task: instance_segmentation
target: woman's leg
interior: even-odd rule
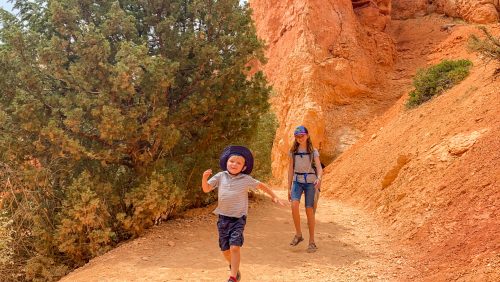
[[[308,223],[309,235],[309,243],[314,243],[315,241],[314,237],[315,223],[315,217],[314,208],[312,207],[307,207],[306,210],[307,219]]]
[[[301,237],[302,237],[299,208],[300,201],[303,191],[304,193],[303,188],[301,184],[295,181],[292,183],[291,192],[291,197],[292,205],[291,203],[292,216],[296,233],[296,236]]]
[[[314,205],[314,199],[316,190],[313,183],[309,184],[308,183],[304,190],[305,198],[305,207],[307,219],[309,234],[309,243],[314,243],[315,218]]]
[[[300,204],[298,200],[293,200],[292,203],[291,207],[292,211],[292,215],[294,223],[295,230],[296,232],[296,236],[302,237],[301,226],[300,220],[299,205]]]

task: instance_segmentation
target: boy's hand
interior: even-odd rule
[[[278,197],[274,197],[273,199],[272,197],[272,201],[275,203],[280,205],[284,207],[286,206],[285,202],[284,202],[280,199]]]
[[[205,177],[205,179],[209,177],[212,173],[212,171],[213,170],[209,169],[205,171],[204,170],[203,177],[204,179]]]

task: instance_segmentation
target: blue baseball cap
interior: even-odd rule
[[[229,158],[233,155],[235,155],[242,156],[245,160],[245,169],[242,170],[241,173],[248,174],[250,174],[253,168],[254,160],[253,156],[251,152],[247,147],[241,146],[232,145],[227,147],[223,150],[223,151],[220,157],[219,164],[222,170],[225,171],[227,170],[227,162]]]
[[[294,132],[294,136],[296,136],[308,134],[308,131],[306,127],[302,125],[301,125],[297,127]]]

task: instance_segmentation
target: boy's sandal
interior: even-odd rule
[[[236,276],[236,280],[239,281],[241,280],[241,274],[239,270],[238,271]],[[231,270],[231,265],[229,265],[229,269]]]
[[[293,239],[290,243],[291,246],[295,246],[300,243],[300,242],[304,240],[302,236],[299,236],[295,235]]]
[[[312,253],[316,251],[317,249],[317,247],[315,243],[313,242],[311,243],[309,243],[307,250],[308,253]]]

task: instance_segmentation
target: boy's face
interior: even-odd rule
[[[227,168],[228,172],[235,175],[240,173],[245,167],[245,158],[241,156],[233,155],[231,156],[230,156],[227,162]]]

